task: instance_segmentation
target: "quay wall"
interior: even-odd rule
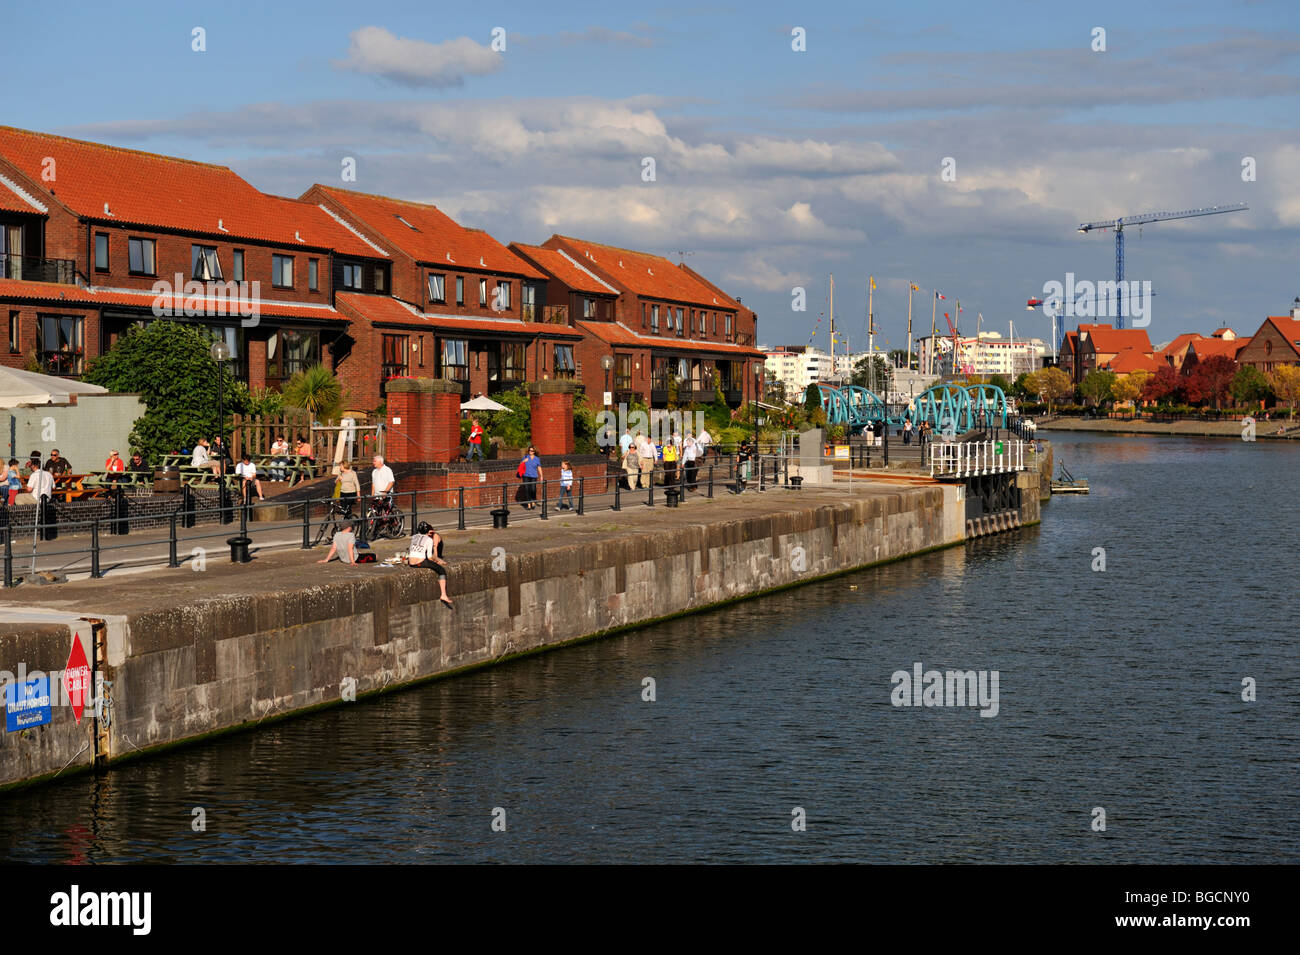
[[[960,543],[965,539],[963,488],[952,484],[894,488],[860,497],[787,493],[776,505],[686,520],[661,521],[575,543],[547,540],[525,551],[455,562],[455,611],[440,605],[436,575],[381,568],[342,577],[319,575],[249,594],[230,588],[118,613],[96,614],[92,600],[82,600],[74,617],[38,624],[0,624],[0,669],[64,667],[72,633],[78,631],[99,679],[108,680],[106,718],[96,718],[90,706],[78,727],[68,707],[56,707],[51,725],[4,734],[0,747],[0,788],[113,763],[164,747],[345,701],[351,689],[359,697],[816,579]]]

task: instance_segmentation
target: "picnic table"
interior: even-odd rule
[[[306,456],[295,454],[280,454],[266,453],[253,455],[251,459],[257,468],[259,477],[268,478],[272,471],[283,471],[290,486],[310,479],[315,476],[316,465],[312,464]]]
[[[89,474],[75,474],[68,471],[54,476],[54,488],[52,496],[56,498],[62,497],[64,503],[102,496],[103,489],[93,485],[89,488],[85,487],[85,481]]]
[[[83,489],[107,491],[119,486],[126,489],[134,489],[152,485],[154,477],[153,470],[141,471],[128,470],[123,472],[110,472],[105,469],[93,469],[86,476],[83,482]]]

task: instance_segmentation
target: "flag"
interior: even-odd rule
[[[945,298],[947,297],[937,292],[937,290],[936,290],[935,294],[937,298],[938,299],[943,300],[947,299]]]
[[[870,287],[873,291],[876,287],[876,283],[874,281],[874,276],[869,277]]]
[[[919,291],[922,289],[914,284],[908,283],[910,284],[910,288],[915,291]]]

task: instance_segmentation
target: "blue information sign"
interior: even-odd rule
[[[6,732],[10,732],[51,723],[51,708],[50,681],[48,676],[40,676],[22,682],[12,681],[5,685]]]

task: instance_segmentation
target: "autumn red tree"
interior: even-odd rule
[[[1185,400],[1185,380],[1170,365],[1161,366],[1158,371],[1145,382],[1142,392],[1142,399],[1157,403],[1177,403]]]
[[[1216,410],[1220,410],[1229,392],[1233,379],[1238,369],[1237,362],[1222,355],[1214,355],[1197,363],[1187,377],[1185,388],[1188,398],[1192,403],[1203,404],[1212,403]]]

